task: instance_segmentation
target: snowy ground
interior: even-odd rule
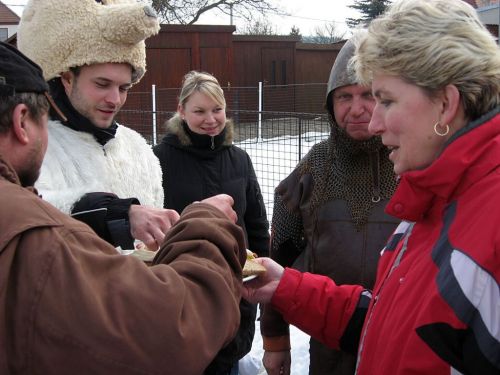
[[[291,356],[292,360],[291,369],[291,375],[304,375],[308,374],[309,360],[309,336],[304,333],[294,326],[290,326]],[[260,334],[259,322],[257,320],[256,325],[256,332],[251,352],[244,358],[240,364],[240,375],[264,375],[266,372],[262,364],[263,349],[262,348],[262,338]]]
[[[271,220],[272,214],[272,207],[274,187],[291,172],[296,165],[298,161],[297,159],[291,160],[284,158],[283,155],[287,155],[294,154],[294,148],[298,148],[298,143],[294,137],[279,137],[281,138],[268,139],[258,142],[254,140],[248,140],[237,145],[247,151],[251,158],[260,184],[266,205],[266,208],[269,220]],[[304,333],[295,327],[290,327],[291,354],[292,358],[291,375],[304,375],[308,374],[309,361],[309,336]],[[262,365],[262,359],[263,353],[259,322],[258,320],[256,323],[256,332],[251,352],[242,360],[249,369],[247,372],[242,362],[240,365],[240,375],[262,375],[267,373]],[[326,138],[329,134],[313,133],[309,133],[305,135],[301,146],[304,154],[316,143],[320,140]],[[259,167],[267,165],[279,165],[278,170]],[[270,158],[274,159],[271,164]]]
[[[302,134],[300,143],[297,136],[287,136],[265,139],[258,141],[254,139],[249,139],[236,145],[245,150],[249,155],[252,161],[263,195],[269,222],[272,217],[274,189],[295,167],[299,161],[299,147],[303,157],[313,145],[328,137],[328,133],[307,132],[309,133]]]

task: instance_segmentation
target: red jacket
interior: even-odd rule
[[[338,286],[327,278],[287,269],[271,302],[288,321],[330,346],[345,348],[356,346],[359,339],[357,374],[430,374],[434,375],[455,373],[472,374],[500,374],[500,117],[498,109],[469,125],[454,136],[437,160],[426,169],[405,174],[387,208],[387,212],[404,220],[389,240],[380,259],[376,283],[368,310],[364,309],[371,296],[359,286]]]

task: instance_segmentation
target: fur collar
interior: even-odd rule
[[[166,126],[167,130],[167,134],[173,134],[177,136],[181,145],[184,146],[192,146],[193,143],[188,134],[184,129],[182,125],[184,121],[180,117],[177,112],[172,118],[167,121]],[[225,138],[222,144],[224,146],[231,146],[233,142],[234,138],[234,124],[232,119],[226,119],[225,130]]]

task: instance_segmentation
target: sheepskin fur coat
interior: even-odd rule
[[[103,146],[98,143],[92,134],[73,130],[59,122],[51,120],[48,125],[49,133],[49,141],[47,151],[36,187],[43,198],[64,212],[69,214],[74,203],[80,199],[84,194],[92,192],[112,192],[121,198],[135,197],[144,205],[163,207],[162,172],[158,161],[151,148],[140,134],[129,128],[119,125],[114,138],[110,140]]]

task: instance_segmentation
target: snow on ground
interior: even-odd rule
[[[274,189],[278,184],[282,180],[291,172],[298,162],[298,151],[299,143],[297,137],[285,137],[261,140],[247,140],[236,145],[247,151],[251,158],[260,184],[266,205],[266,209],[269,220],[271,222]],[[294,326],[290,326],[291,356],[292,363],[291,368],[291,375],[308,375],[309,359],[309,336],[304,333]],[[256,321],[256,332],[251,351],[240,363],[240,375],[262,375],[267,373],[262,364],[263,352],[259,321]],[[312,146],[321,140],[326,138],[329,134],[319,133],[307,133],[302,136],[301,149],[302,155],[306,154]]]
[[[290,326],[291,357],[291,375],[304,375],[308,374],[309,362],[309,336],[294,326]],[[263,375],[267,373],[262,364],[263,351],[262,344],[262,338],[260,334],[259,322],[257,320],[256,325],[256,332],[251,351],[247,356],[242,359],[245,365],[240,362],[240,375]],[[248,367],[249,370],[245,371]]]
[[[267,216],[270,222],[272,217],[274,189],[295,167],[299,161],[299,149],[302,157],[308,152],[313,145],[328,137],[328,133],[309,132],[301,135],[300,143],[297,136],[284,136],[257,141],[257,139],[249,139],[235,144],[246,151],[249,155],[252,161],[262,192],[266,206]]]

